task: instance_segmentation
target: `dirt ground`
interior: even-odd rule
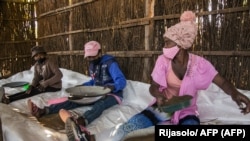
[[[3,141],[2,128],[2,123],[0,118],[0,141]]]
[[[43,116],[37,120],[42,124],[42,125],[46,127],[51,128],[58,131],[63,130],[65,129],[64,125],[65,125],[61,119],[60,120],[59,114],[51,114]]]

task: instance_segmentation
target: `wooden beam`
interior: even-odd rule
[[[193,53],[201,55],[214,56],[250,56],[250,51],[194,51]]]
[[[149,21],[143,21],[145,22],[137,23],[133,23],[125,25],[119,25],[115,26],[107,27],[102,28],[90,29],[76,30],[67,32],[59,33],[51,35],[40,37],[38,39],[50,38],[53,37],[66,35],[79,33],[83,33],[86,32],[84,33],[98,32],[108,30],[112,30],[120,28],[124,28],[136,26],[140,26],[149,24]]]
[[[35,4],[40,0],[36,0],[31,2],[23,2],[19,0],[1,0],[1,2],[11,3],[15,3],[26,4]]]
[[[0,58],[0,60],[7,60],[11,59],[24,58],[31,57],[31,55],[15,55],[17,56],[4,57]]]
[[[158,55],[162,54],[162,51],[109,51],[105,53],[108,54],[118,57],[151,57],[154,55]],[[241,56],[250,57],[250,51],[193,51],[192,53],[199,55],[210,56]],[[74,51],[63,51],[49,52],[46,54],[51,55],[56,55],[60,56],[67,55],[65,56],[72,55],[84,55],[84,51],[80,50],[76,50]],[[0,60],[4,60],[20,58],[26,58],[31,56],[29,55],[19,55],[11,57],[6,57],[0,58]]]
[[[77,50],[73,51],[64,51],[50,52],[46,53],[49,55],[84,55],[84,51],[80,50]]]
[[[46,16],[50,16],[59,14],[70,11],[72,8],[76,7],[89,3],[96,1],[97,0],[84,0],[83,2],[79,2],[76,4],[74,4],[64,7],[53,10],[39,15],[38,18],[40,18]]]
[[[245,11],[249,11],[250,9],[250,7],[247,6],[243,7],[229,8],[225,9],[209,11],[197,12],[197,16],[202,16],[218,14],[223,14],[237,12]],[[136,19],[133,19],[125,21],[120,22],[120,24],[134,23],[139,22],[154,20],[172,19],[179,18],[181,14],[172,14],[168,15],[164,15],[158,16],[151,17],[153,18],[148,17]]]
[[[36,42],[38,40],[24,40],[22,41],[6,41],[2,42],[1,40],[0,44],[14,44],[25,43]]]
[[[29,18],[25,19],[24,18],[20,19],[2,19],[2,21],[37,21],[37,19],[35,18]]]
[[[111,52],[107,52],[107,54],[113,55],[117,57],[152,57],[154,55],[158,55],[162,54],[162,51],[109,51]],[[211,56],[250,56],[250,51],[193,51],[192,53],[200,55]]]

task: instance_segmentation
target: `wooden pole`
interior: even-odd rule
[[[152,44],[153,40],[153,35],[154,23],[152,20],[149,25],[145,25],[145,51],[151,50],[150,49],[150,48]],[[148,74],[152,73],[150,71],[150,65],[148,65],[149,63],[149,58],[145,58],[144,61],[144,65],[142,81],[145,82],[150,82],[150,75]],[[152,18],[153,16],[154,18],[154,8],[155,0],[146,0],[145,5],[146,13],[146,17]]]
[[[73,49],[72,34],[69,34],[68,38],[69,46],[69,51],[72,51]],[[72,11],[70,11],[69,20],[69,32],[73,31],[72,30],[72,21],[73,15]],[[70,68],[74,68],[73,56],[71,54],[70,59]],[[69,0],[69,6],[73,5],[72,4],[72,0]]]

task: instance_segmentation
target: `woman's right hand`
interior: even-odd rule
[[[167,100],[166,98],[161,96],[162,97],[156,97],[158,107],[159,106],[160,106],[164,104]]]
[[[26,90],[25,94],[30,94],[30,93],[34,87],[35,86],[30,85],[28,89]]]
[[[161,105],[167,100],[165,96],[164,90],[161,91],[159,90],[160,86],[161,85],[159,85],[155,82],[153,82],[150,86],[149,90],[151,94],[151,95],[155,97],[157,101],[157,105],[160,106]]]

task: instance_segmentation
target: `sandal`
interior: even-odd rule
[[[71,117],[67,119],[65,124],[65,128],[67,136],[69,141],[89,141],[90,139],[90,132],[84,127],[75,123],[74,119]]]
[[[37,118],[39,118],[43,115],[45,115],[45,109],[42,109],[35,105],[31,100],[30,98],[28,101],[28,107],[31,114]]]
[[[81,126],[86,126],[86,122],[84,118],[76,112],[72,110],[68,110],[62,109],[59,111],[59,115],[62,120],[66,122],[67,118],[72,117],[72,118],[76,124],[83,125]]]
[[[74,111],[70,110],[72,111],[69,111],[71,115],[71,116],[76,123],[83,126],[86,126],[86,122],[84,118]]]

